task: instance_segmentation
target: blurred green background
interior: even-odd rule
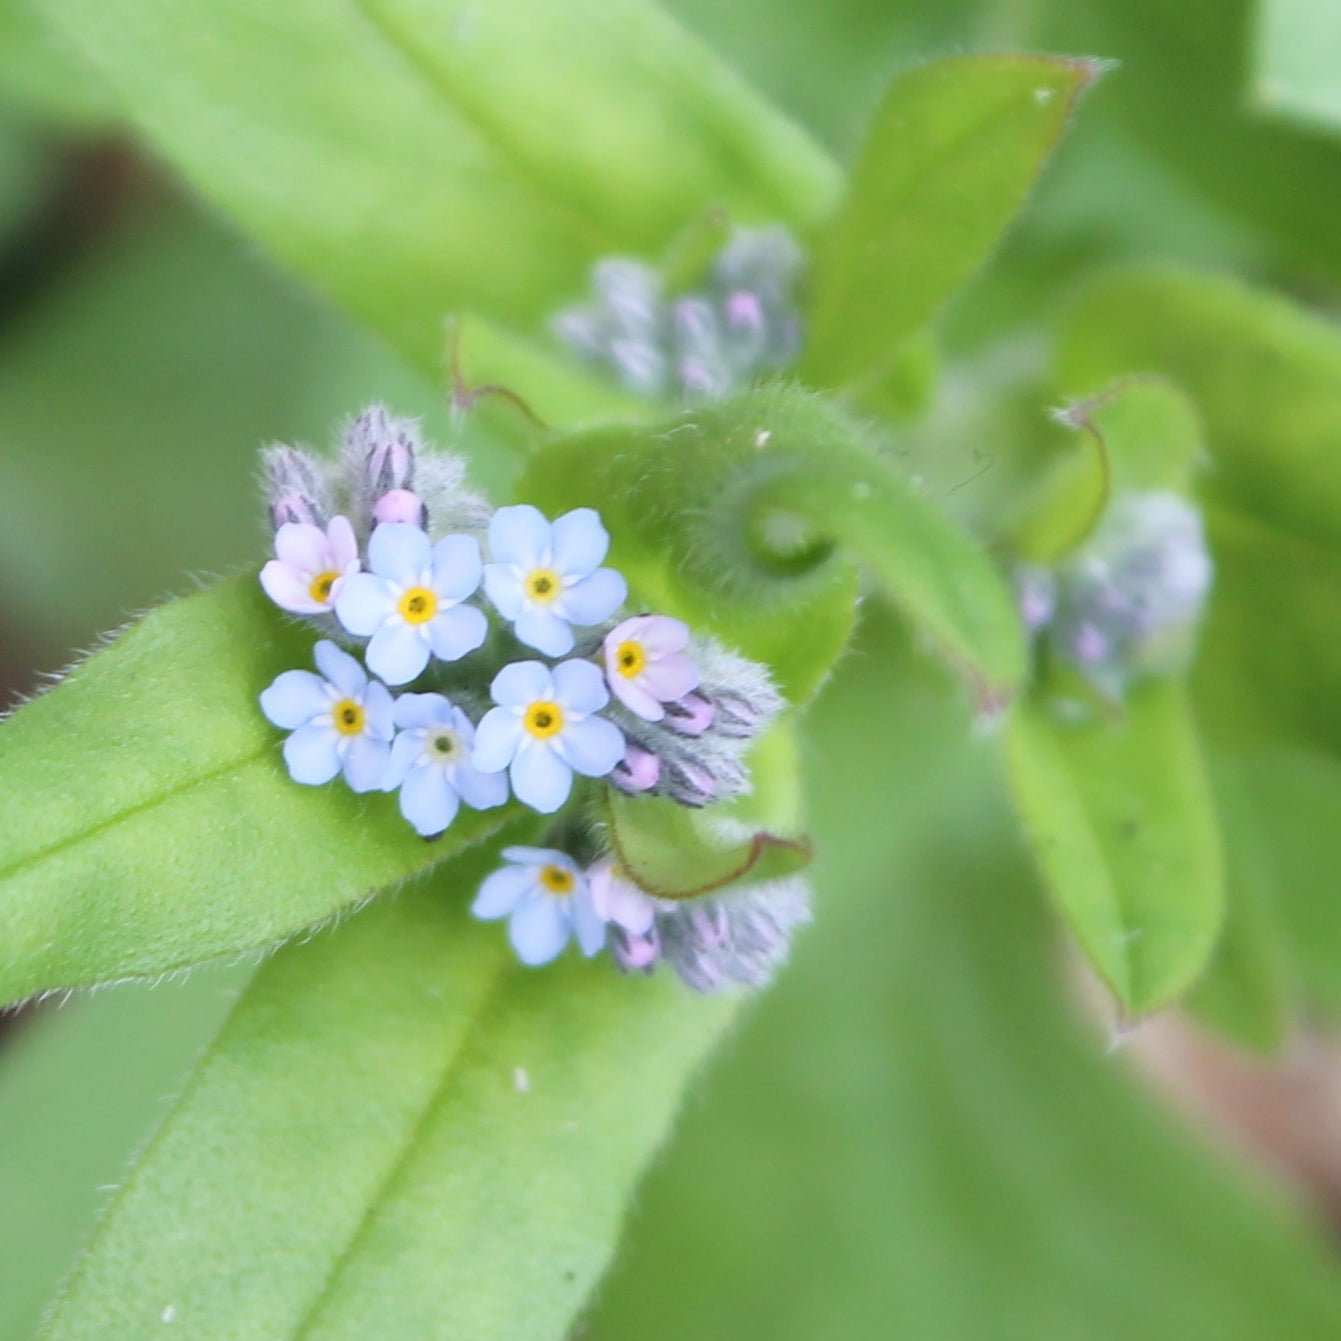
[[[1292,1149],[1299,1132],[1262,1127],[1257,1145],[1314,1176],[1298,1184],[1232,1154],[1136,1075],[1067,979],[1066,955],[981,744],[964,740],[960,712],[884,610],[869,605],[858,639],[808,722],[809,788],[820,857],[818,916],[777,990],[755,1005],[689,1099],[681,1128],[634,1205],[626,1247],[580,1333],[591,1338],[1061,1338],[1320,1337],[1341,1334],[1341,1279],[1323,1209],[1341,1195],[1325,1175],[1336,1148]],[[7,703],[135,612],[203,577],[256,562],[266,543],[257,505],[255,448],[271,439],[330,444],[343,416],[375,397],[424,418],[430,438],[467,447],[478,483],[502,490],[512,463],[482,427],[453,424],[442,393],[192,201],[115,124],[92,81],[49,76],[63,68],[16,9],[0,19],[0,683]],[[921,58],[954,50],[1044,48],[1122,61],[1089,100],[1020,226],[949,317],[947,347],[966,369],[1034,367],[1048,326],[1080,277],[1113,260],[1163,258],[1236,272],[1335,310],[1341,276],[1341,142],[1327,132],[1328,89],[1282,98],[1259,73],[1257,15],[1239,0],[1077,0],[1073,3],[683,1],[670,7],[843,159],[889,75]],[[0,1032],[0,1341],[27,1337],[100,1201],[220,1020],[248,967],[236,966],[32,1010]],[[1243,1071],[1248,1086],[1280,1083],[1265,1069]]]

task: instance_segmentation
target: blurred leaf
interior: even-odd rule
[[[1329,0],[1259,0],[1255,91],[1258,101],[1268,110],[1336,132],[1341,131],[1341,88],[1336,77],[1341,64],[1341,9]]]
[[[836,170],[802,135],[653,4],[631,0],[548,9],[512,0],[486,6],[379,0],[335,7],[311,0],[276,6],[252,0],[221,7],[199,0],[37,0],[55,32],[97,65],[133,123],[205,195],[289,264],[387,337],[419,369],[433,376],[442,368],[444,313],[467,310],[525,331],[581,289],[592,258],[617,249],[655,255],[685,223],[712,203],[745,220],[807,221],[828,204],[836,187]]]
[[[1133,691],[1119,720],[1062,722],[1038,699],[1021,704],[1008,723],[1007,745],[1011,782],[1024,827],[1056,901],[1089,958],[1126,1011],[1139,1016],[1168,1003],[1187,990],[1205,966],[1220,930],[1224,909],[1220,845],[1215,813],[1183,691],[1176,683],[1161,680]]]
[[[1024,674],[1023,642],[1010,596],[989,561],[973,542],[872,450],[855,424],[822,400],[789,387],[773,386],[687,413],[676,421],[645,430],[611,429],[559,440],[539,452],[526,469],[524,493],[555,510],[594,502],[593,481],[599,481],[601,511],[613,537],[613,553],[644,600],[672,611],[771,667],[792,704],[805,702],[837,657],[850,625],[855,573],[846,551],[864,560],[896,603],[972,686],[980,701],[991,704],[1009,696]]]
[[[641,1191],[629,1244],[585,1330],[591,1341],[729,1338],[733,1341],[1134,1341],[1261,1341],[1265,1337],[1328,1337],[1341,1331],[1341,1278],[1328,1231],[1158,1106],[1090,1029],[1057,972],[1053,928],[1037,895],[982,741],[968,738],[953,695],[910,657],[884,616],[867,622],[807,720],[809,801],[817,839],[818,920],[799,938],[794,963],[721,1053],[704,1096],[689,1107],[675,1145]]]
[[[878,110],[842,205],[818,236],[809,307],[809,333],[802,371],[812,384],[841,387],[883,373],[900,346],[923,327],[985,260],[1001,233],[1022,204],[1066,124],[1076,99],[1097,74],[1094,63],[1037,57],[975,56],[946,59],[917,68],[896,81]]]
[[[261,968],[178,1103],[126,1178],[44,1332],[47,1339],[136,1336],[164,1321],[199,1338],[348,1338],[429,1336],[555,1338],[564,1334],[609,1257],[633,1181],[665,1133],[688,1075],[735,1010],[734,1000],[691,998],[672,978],[626,979],[609,964],[568,960],[538,973],[517,964],[499,927],[473,922],[463,903],[493,857],[489,851],[451,864],[417,891],[379,902],[329,936],[283,950]]]
[[[339,783],[322,789],[294,786],[278,753],[283,736],[261,716],[257,697],[278,672],[310,664],[311,633],[286,622],[247,575],[159,609],[74,671],[67,680],[17,711],[0,729],[0,805],[7,819],[0,845],[0,1000],[12,1001],[46,989],[159,973],[214,957],[262,947],[343,909],[499,828],[516,811],[462,812],[444,841],[428,845],[404,823],[389,795],[356,796]]]
[[[197,970],[188,982],[155,987],[125,986],[44,1011],[0,1047],[0,1204],[5,1208],[0,1224],[0,1341],[30,1341],[45,1305],[84,1240],[95,1214],[153,1123],[161,1117],[205,1043],[219,1027],[249,970]]]
[[[114,100],[94,69],[48,29],[39,16],[39,0],[8,0],[0,10],[0,93],[44,117],[66,122],[78,129],[89,129],[111,120],[115,114]]]

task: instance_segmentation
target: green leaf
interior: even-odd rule
[[[97,67],[136,127],[204,195],[288,264],[388,338],[419,369],[436,376],[443,362],[442,319],[448,311],[471,311],[523,331],[537,331],[545,315],[582,292],[591,259],[614,250],[656,255],[684,224],[715,204],[744,220],[806,222],[826,208],[836,189],[836,170],[813,145],[654,4],[631,0],[548,7],[507,0],[488,6],[375,0],[331,6],[321,0],[243,1],[223,7],[199,0],[36,0],[56,35]]]
[[[1254,93],[1259,104],[1267,110],[1336,133],[1341,130],[1341,92],[1335,74],[1341,63],[1341,10],[1329,0],[1258,0],[1257,54]]]
[[[773,386],[694,411],[650,430],[609,429],[558,440],[538,453],[527,467],[521,492],[553,510],[597,503],[612,535],[612,553],[641,596],[771,666],[792,704],[804,702],[834,662],[850,627],[856,573],[849,554],[863,559],[908,618],[969,681],[981,704],[1007,699],[1024,675],[1024,644],[1010,596],[984,553],[869,446],[855,425],[824,400],[789,387]]]
[[[356,796],[340,785],[317,789],[291,783],[279,754],[282,737],[261,715],[256,698],[278,672],[310,664],[312,633],[287,624],[248,575],[160,608],[0,726],[0,805],[7,818],[0,844],[0,1000],[12,1001],[42,990],[164,972],[220,955],[261,948],[337,912],[501,827],[516,811],[463,812],[443,842],[427,844],[403,822],[390,795]]]
[[[79,129],[95,128],[114,118],[114,102],[95,71],[48,30],[39,17],[38,0],[9,0],[0,10],[0,92],[44,117],[68,123]]]
[[[1051,891],[1083,949],[1125,1010],[1140,1015],[1171,1002],[1189,987],[1205,967],[1220,931],[1224,907],[1220,846],[1214,808],[1183,690],[1174,682],[1150,682],[1133,692],[1120,719],[1062,723],[1041,700],[1022,703],[1007,725],[1007,748],[1012,786],[1023,823]]]
[[[43,1332],[46,1341],[134,1336],[167,1321],[201,1338],[323,1339],[404,1336],[551,1338],[564,1334],[613,1250],[632,1183],[666,1132],[687,1077],[734,1012],[736,1000],[691,998],[669,974],[645,981],[572,956],[540,973],[519,965],[500,926],[473,922],[463,905],[494,857],[484,852],[451,863],[422,887],[360,913],[334,934],[286,948],[261,968],[178,1103],[128,1175]]]
[[[1028,56],[970,56],[938,60],[905,74],[893,85],[877,112],[842,205],[817,239],[804,376],[815,385],[844,386],[880,374],[901,345],[920,330],[978,269],[1027,196],[1067,122],[1076,100],[1101,68],[1092,62]]]

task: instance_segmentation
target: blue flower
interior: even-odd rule
[[[381,788],[389,758],[393,726],[393,698],[383,684],[369,679],[357,661],[328,640],[316,643],[315,659],[320,675],[300,670],[284,672],[259,696],[263,714],[275,725],[292,732],[284,744],[283,753],[292,780],[305,785],[323,785],[342,772],[353,792],[368,792]]]
[[[610,701],[601,671],[591,662],[570,659],[551,669],[538,661],[517,662],[504,667],[493,680],[490,691],[497,706],[487,711],[477,730],[471,765],[487,774],[509,768],[513,791],[520,800],[542,813],[553,813],[569,798],[573,771],[592,777],[604,777],[625,757],[625,739],[614,723],[595,715]]]
[[[462,604],[479,586],[482,562],[477,541],[465,535],[450,535],[433,546],[424,530],[410,524],[392,523],[375,527],[368,546],[369,571],[347,578],[336,602],[337,618],[351,634],[372,638],[365,655],[370,669],[391,685],[407,684],[424,671],[431,653],[442,661],[455,661],[481,646],[487,633],[487,621],[481,610]]]
[[[607,619],[624,601],[628,593],[624,578],[613,569],[599,567],[609,548],[609,537],[594,509],[582,508],[568,512],[551,523],[534,506],[520,505],[497,509],[487,530],[491,562],[484,566],[484,585],[488,596],[504,618],[512,622],[518,640],[552,657],[565,656],[575,645],[570,625],[593,626]]]
[[[442,695],[431,694],[402,694],[394,704],[394,721],[402,729],[395,737],[383,786],[388,790],[400,789],[399,804],[402,815],[420,835],[431,836],[444,832],[455,818],[461,801],[479,811],[504,804],[508,794],[507,778],[502,772],[482,773],[469,764],[476,731],[466,715]]]
[[[470,911],[484,921],[510,916],[509,938],[523,964],[534,966],[550,962],[560,954],[574,933],[583,953],[589,958],[598,953],[605,943],[606,925],[594,909],[587,880],[572,858],[560,851],[519,846],[504,849],[502,855],[510,863],[484,880]]]

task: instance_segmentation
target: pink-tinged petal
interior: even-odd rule
[[[355,793],[364,793],[381,790],[389,761],[390,749],[388,743],[365,734],[352,738],[346,750],[343,762],[343,771],[346,783]]]
[[[329,712],[331,707],[332,698],[324,680],[311,672],[300,670],[282,672],[260,696],[260,705],[263,713],[272,724],[286,730],[294,730]]]
[[[521,902],[513,913],[509,926],[509,938],[520,960],[528,966],[537,966],[550,962],[562,952],[569,938],[569,917],[564,904],[558,899],[543,892]]]
[[[638,638],[645,650],[652,659],[660,659],[683,651],[690,639],[690,628],[682,621],[667,616],[651,615],[642,617],[643,626]]]
[[[471,758],[471,766],[482,773],[499,773],[512,762],[521,739],[522,729],[519,717],[507,708],[495,708],[487,712],[477,728]]]
[[[301,784],[314,786],[327,784],[340,772],[341,762],[337,746],[337,734],[331,726],[309,724],[298,729],[284,741],[283,754],[292,780]]]
[[[678,653],[672,653],[649,663],[637,678],[639,685],[663,703],[678,700],[697,687],[700,678],[697,664],[688,657]]]
[[[513,791],[519,800],[541,813],[548,814],[557,811],[567,800],[571,791],[572,769],[558,757],[556,752],[542,745],[532,744],[520,749],[511,764],[509,772]]]
[[[585,957],[590,958],[597,954],[604,946],[606,938],[606,928],[604,920],[597,915],[592,905],[589,890],[582,889],[575,892],[570,898],[569,915],[580,948]]]
[[[369,568],[378,576],[404,587],[418,584],[431,561],[431,546],[427,534],[417,526],[400,523],[377,525],[373,531],[368,545]]]
[[[370,670],[389,685],[408,684],[423,672],[429,661],[429,645],[417,627],[398,622],[388,622],[377,631],[369,644],[365,655]]]
[[[332,518],[327,529],[328,544],[328,552],[333,561],[333,570],[346,574],[351,565],[357,565],[359,561],[358,543],[352,525],[346,517],[339,515]]]
[[[563,656],[572,650],[574,639],[570,626],[549,607],[527,606],[521,610],[514,624],[514,633],[519,640],[551,657]]]
[[[636,715],[650,722],[660,722],[665,714],[661,701],[643,689],[637,681],[624,676],[616,670],[608,675],[609,686],[621,703]]]
[[[371,637],[395,610],[395,602],[386,583],[382,578],[366,573],[357,573],[344,580],[336,597],[335,607],[337,618],[347,631],[359,637]]]
[[[598,513],[590,508],[579,508],[566,513],[555,520],[551,527],[553,567],[564,577],[585,577],[601,565],[609,549],[609,536],[602,524]]]
[[[522,580],[510,564],[487,564],[483,570],[483,586],[490,600],[503,618],[511,621],[518,617],[524,606]]]
[[[260,575],[260,582],[267,596],[281,609],[298,614],[312,614],[324,612],[329,606],[314,599],[311,594],[311,583],[293,568],[279,560],[270,560],[264,565]]]
[[[589,661],[575,659],[563,662],[554,668],[552,672],[555,699],[568,713],[585,715],[598,711],[608,703],[609,697],[604,678],[598,667]]]
[[[407,524],[422,528],[426,519],[426,508],[420,497],[408,489],[393,489],[379,497],[372,506],[373,521],[378,524]]]
[[[432,550],[433,589],[442,599],[460,601],[473,594],[479,587],[483,568],[479,545],[474,537],[463,535],[450,535],[439,542]]]
[[[556,605],[558,612],[566,619],[579,626],[597,625],[610,617],[624,602],[627,596],[627,584],[622,575],[610,568],[600,568],[575,584],[565,589]]]
[[[284,523],[277,531],[275,537],[275,551],[278,559],[299,572],[314,575],[338,566],[333,563],[327,536],[318,526],[301,523]]]
[[[413,769],[401,789],[399,803],[401,814],[421,836],[431,836],[444,832],[451,824],[459,809],[459,800],[455,789],[451,786],[442,769],[430,766]]]
[[[666,702],[665,722],[670,728],[680,734],[695,738],[703,734],[713,723],[716,713],[713,703],[700,693],[691,692],[680,699]]]
[[[575,771],[591,777],[604,777],[625,757],[626,741],[620,729],[605,718],[593,716],[579,721],[570,722],[555,739],[554,750]]]
[[[526,504],[498,508],[488,524],[487,539],[490,559],[496,564],[508,564],[527,569],[546,564],[550,556],[551,530],[549,522],[536,507]]]
[[[603,861],[588,875],[593,908],[603,920],[615,923],[634,935],[643,935],[651,929],[655,914],[655,906],[651,898],[625,877],[616,874],[613,862]]]
[[[462,764],[453,770],[451,780],[461,798],[467,805],[476,810],[486,810],[502,805],[507,801],[509,793],[507,774],[503,771],[483,772]]]
[[[314,661],[321,674],[344,696],[357,699],[362,696],[368,683],[367,675],[357,660],[329,640],[320,640],[314,648]]]
[[[479,648],[484,642],[488,632],[488,622],[483,613],[474,606],[459,605],[440,610],[427,625],[429,643],[433,653],[438,659],[447,662],[458,660]]]
[[[610,781],[621,790],[633,796],[656,786],[660,779],[661,764],[657,755],[629,742],[623,759],[610,774]]]
[[[535,701],[553,699],[554,689],[550,671],[542,662],[532,660],[511,663],[501,669],[492,681],[490,692],[495,702],[505,707],[524,708]]]
[[[513,865],[494,872],[483,883],[471,907],[472,915],[482,920],[493,920],[510,914],[520,900],[534,891],[535,881],[533,872]]]

